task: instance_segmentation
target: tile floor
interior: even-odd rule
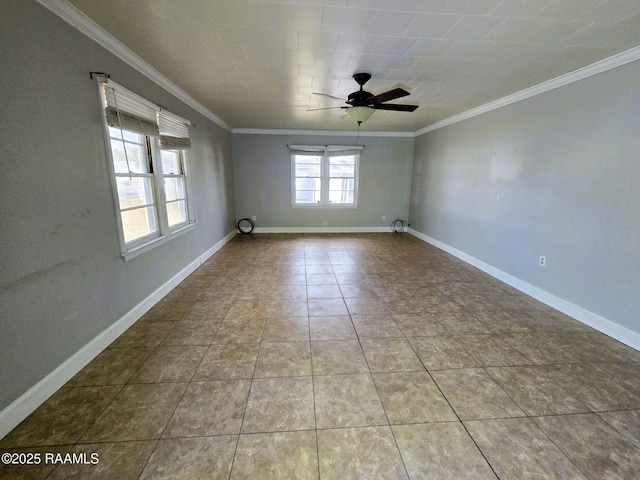
[[[2,452],[99,454],[98,465],[44,464],[27,467],[0,466],[0,478],[211,479],[438,479],[487,478],[640,479],[640,353],[520,293],[439,250],[405,234],[362,234],[358,235],[256,235],[236,237],[168,295],[11,433],[0,441]]]

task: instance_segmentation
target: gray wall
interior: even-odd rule
[[[0,411],[22,394],[234,229],[234,205],[230,134],[185,105],[33,1],[1,0],[0,95],[3,100],[0,121],[0,239],[2,256],[0,278]],[[121,258],[97,87],[89,78],[89,71],[107,71],[115,81],[193,121],[191,159],[197,226],[195,230],[126,262]]]
[[[233,133],[232,143],[237,214],[239,218],[257,216],[257,227],[286,228],[322,228],[322,222],[327,221],[327,228],[357,228],[388,227],[395,218],[407,219],[413,155],[414,137],[359,137],[357,144],[365,146],[360,161],[358,208],[291,208],[291,158],[288,145],[355,145],[355,136],[324,136],[245,134]],[[383,214],[388,218],[382,222]]]
[[[640,333],[640,82],[640,62],[635,62],[459,123],[419,136],[416,141],[410,216],[412,228],[466,253],[543,290]],[[539,255],[547,255],[547,265],[543,268],[538,266]]]

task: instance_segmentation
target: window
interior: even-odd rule
[[[115,198],[119,215],[119,226],[122,255],[127,259],[172,236],[188,229],[194,222],[191,203],[189,199],[188,152],[190,145],[187,120],[165,111],[109,80],[102,83],[102,96],[104,103]]]
[[[357,193],[359,162],[361,146],[291,146],[292,166],[292,206],[357,206]]]

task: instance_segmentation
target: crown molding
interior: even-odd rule
[[[91,19],[66,0],[35,0],[40,4],[100,45],[129,65],[166,90],[177,98],[229,132],[233,129],[223,120],[212,112],[167,78]]]
[[[413,132],[384,132],[368,131],[364,132],[346,131],[314,130],[277,129],[264,129],[242,128],[234,128],[231,133],[236,134],[270,135],[298,135],[321,136],[346,136],[351,137],[355,136],[364,137],[408,137],[412,138],[415,136]]]
[[[425,127],[415,132],[415,137],[441,128],[488,112],[555,89],[612,69],[640,59],[640,45],[628,50],[555,78],[475,108]]]

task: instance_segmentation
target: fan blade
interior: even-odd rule
[[[340,109],[345,108],[347,107],[337,106],[335,107],[328,107],[312,109],[307,109],[306,111],[310,112],[313,111],[325,110],[332,109]]]
[[[410,95],[410,93],[405,90],[400,88],[398,88],[376,95],[367,99],[368,102],[372,102],[374,104],[378,104],[399,98]]]
[[[415,111],[418,107],[417,105],[393,104],[373,104],[373,108],[377,110],[383,110],[400,111],[411,112]]]
[[[312,93],[315,95],[317,95],[326,97],[334,100],[338,100],[344,102],[346,102],[346,99],[331,95],[323,93],[315,92]]]

